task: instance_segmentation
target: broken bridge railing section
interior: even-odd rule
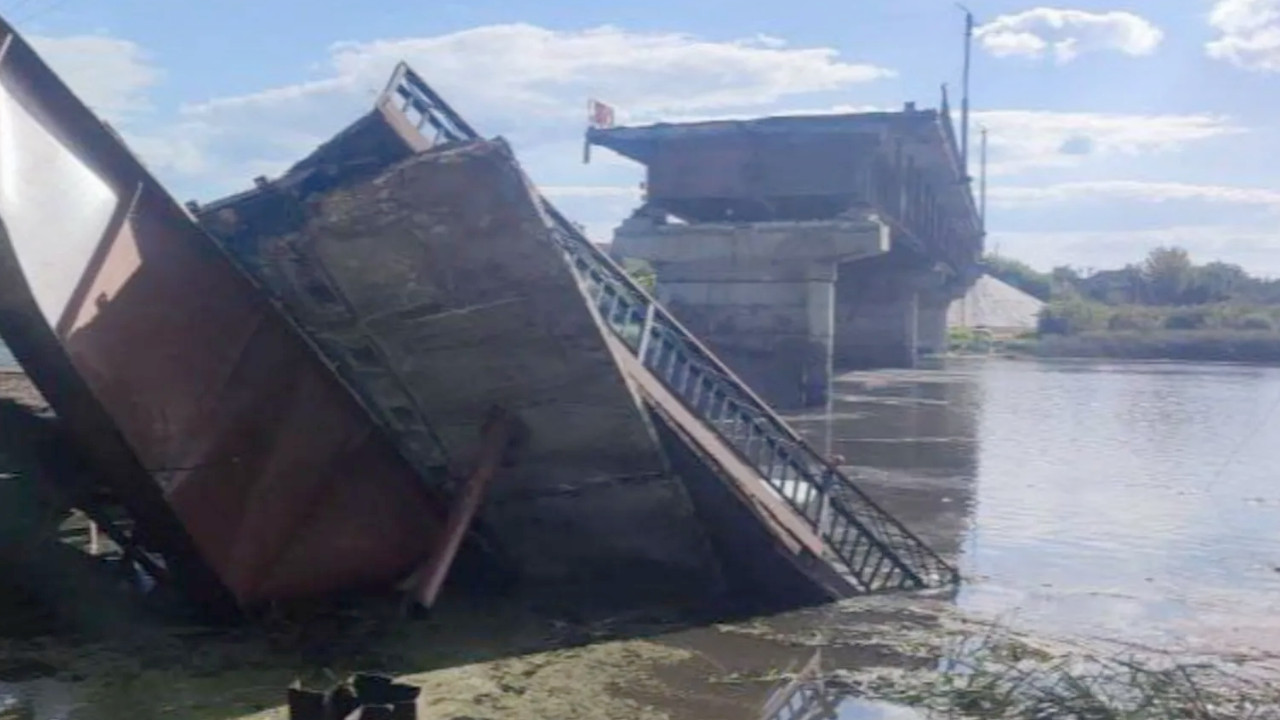
[[[808,445],[651,298],[585,238],[561,222],[556,236],[609,327],[662,383],[758,471],[761,478],[815,529],[848,569],[862,591],[927,588],[956,581],[955,571],[898,521],[882,509],[836,468]]]
[[[758,472],[761,479],[800,515],[847,568],[853,582],[864,592],[934,587],[956,582],[959,575],[921,540],[869,498],[835,466],[809,446],[667,312],[544,198],[543,206],[555,224],[553,236],[610,329],[671,392]],[[452,140],[479,139],[479,135],[410,69],[402,63],[388,87],[385,97],[398,99],[407,119],[424,132],[429,124],[441,138]]]

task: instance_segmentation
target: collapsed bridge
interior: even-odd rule
[[[802,439],[707,349],[539,195],[502,140],[485,140],[408,67],[401,66],[372,111],[275,181],[261,179],[251,191],[184,212],[108,128],[75,98],[11,29],[0,23],[7,49],[0,61],[0,139],[10,140],[0,162],[0,334],[75,437],[93,477],[127,518],[120,540],[204,605],[243,606],[444,574],[452,564],[508,568],[528,590],[647,601],[737,596],[775,605],[815,602],[858,592],[922,588],[955,582],[954,571]],[[520,428],[516,445],[494,442],[495,416]]]

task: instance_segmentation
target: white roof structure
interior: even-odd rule
[[[993,330],[1022,331],[1033,330],[1037,327],[1039,314],[1045,303],[1033,296],[989,275],[983,275],[964,296],[950,304],[947,321],[949,327],[987,328]]]

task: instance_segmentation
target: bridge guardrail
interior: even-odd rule
[[[942,586],[959,580],[957,572],[908,529],[881,508],[826,458],[822,457],[625,273],[544,198],[543,207],[555,224],[553,235],[608,327],[672,393],[758,472],[761,479],[800,515],[823,538],[863,592]],[[404,114],[422,131],[430,124],[438,136],[451,140],[479,139],[479,135],[407,66],[401,63],[384,96],[400,98]]]

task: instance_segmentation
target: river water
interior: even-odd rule
[[[873,496],[959,566],[967,581],[954,596],[928,598],[888,596],[749,621],[540,652],[523,639],[547,628],[465,608],[462,613],[395,633],[400,647],[382,669],[404,675],[437,700],[425,717],[730,719],[760,717],[762,705],[786,695],[788,674],[809,665],[829,674],[876,664],[902,664],[901,650],[923,635],[938,635],[950,618],[1000,625],[1037,636],[1221,658],[1280,656],[1280,369],[1249,366],[982,359],[955,359],[930,369],[857,373],[838,379],[830,409],[791,417],[797,428],[840,462]],[[226,644],[216,662],[204,640],[196,652],[167,655],[162,678],[134,671],[107,693],[113,707],[135,707],[147,697],[198,718],[282,717],[278,697],[296,668],[288,658],[266,661],[259,646]],[[909,709],[824,691],[818,700],[842,719],[922,717]],[[72,686],[49,700],[37,717],[60,717],[56,706],[86,695]],[[199,673],[173,669],[187,654],[202,656]],[[89,710],[79,716],[109,719],[133,715]],[[937,663],[935,650],[925,649],[916,664]],[[97,667],[127,665],[130,659],[106,658]],[[214,699],[239,692],[234,708]],[[209,672],[206,665],[252,669]]]
[[[797,419],[807,435],[843,456],[888,503],[944,550],[958,551],[961,571],[969,580],[957,598],[960,608],[1020,627],[1194,652],[1280,652],[1280,369],[1229,365],[985,360],[953,361],[933,372],[873,373],[843,377],[830,415]]]

